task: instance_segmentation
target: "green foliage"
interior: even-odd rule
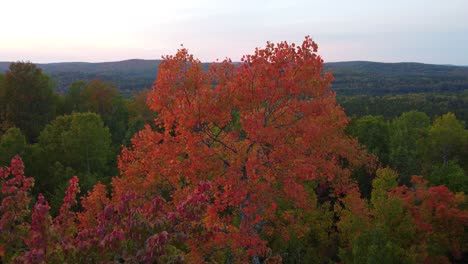
[[[41,70],[31,63],[16,62],[10,65],[9,71],[6,72],[0,93],[1,99],[0,112],[2,112],[3,123],[7,123],[17,127],[24,133],[29,141],[34,142],[42,129],[49,121],[53,119],[56,113],[55,97],[52,88],[50,80],[48,76],[43,74]]]
[[[83,88],[87,85],[85,81],[74,81],[68,89],[66,94],[64,98],[65,103],[65,109],[66,113],[70,113],[74,111],[79,112],[86,112],[86,109],[85,109],[83,100],[81,96],[81,91],[85,89]]]
[[[5,132],[0,138],[0,166],[7,166],[11,159],[16,155],[24,156],[27,146],[26,139],[21,130],[15,127],[12,127]]]
[[[354,263],[359,264],[366,263],[370,264],[375,263],[387,264],[400,263],[417,263],[406,256],[406,249],[388,239],[387,233],[379,228],[372,230],[366,230],[353,241],[352,259],[345,263]]]
[[[142,120],[146,123],[152,122],[156,116],[154,111],[151,110],[146,102],[148,94],[151,91],[147,89],[143,89],[133,95],[131,99],[126,101],[126,105],[128,109],[129,115],[129,123],[133,123],[137,120]]]
[[[417,175],[421,173],[422,148],[424,140],[427,135],[430,124],[430,119],[425,113],[414,111],[403,113],[400,117],[393,119],[390,124],[389,152],[389,163],[399,171],[403,183],[408,184],[411,175]]]
[[[104,123],[108,126],[111,132],[112,136],[112,141],[117,148],[117,152],[121,150],[120,145],[123,144],[125,139],[128,128],[128,110],[124,100],[121,96],[117,96],[112,99],[112,103],[113,107],[111,113],[103,116]]]
[[[387,192],[392,188],[396,187],[398,184],[397,180],[398,174],[394,171],[390,169],[386,168],[387,169],[378,169],[376,174],[377,174],[376,178],[372,181],[372,185],[373,189],[371,196],[371,203],[374,207],[378,207],[383,201],[384,203],[387,198]]]
[[[155,123],[152,121],[156,118],[157,114],[151,110],[146,102],[146,100],[149,90],[144,89],[132,95],[134,96],[125,102],[128,110],[128,128],[125,137],[124,143],[129,146],[130,140],[134,134],[143,129],[145,124],[151,125]]]
[[[448,113],[436,119],[429,131],[426,156],[431,163],[443,163],[445,166],[451,160],[456,160],[466,165],[468,161],[467,159],[466,152],[468,145],[468,132],[464,127],[464,123],[458,120],[453,113]]]
[[[5,90],[4,81],[4,76],[1,72],[0,74],[0,106],[2,106],[6,104]],[[4,111],[0,111],[0,135],[4,133],[11,125],[8,125],[6,118],[6,112]]]
[[[51,209],[51,215],[57,215],[60,207],[63,202],[64,197],[68,186],[68,180],[72,178],[73,176],[77,175],[76,171],[69,167],[64,167],[61,163],[57,161],[48,168],[49,177],[54,184],[54,186],[50,186],[50,189],[44,192],[49,198]],[[89,181],[87,178],[80,175],[80,178]],[[91,190],[92,186],[88,186],[87,190]]]
[[[104,126],[102,119],[97,114],[91,113],[74,113],[70,115],[60,116],[44,129],[39,138],[39,144],[43,149],[48,157],[78,171],[85,172],[99,172],[105,169],[110,156],[110,133],[108,128]]]
[[[104,126],[102,119],[96,113],[74,113],[70,115],[59,116],[41,132],[38,144],[32,147],[31,156],[28,160],[32,167],[32,171],[37,178],[36,192],[44,193],[51,202],[52,208],[52,213],[56,213],[65,188],[68,180],[74,175],[78,175],[82,183],[83,190],[87,191],[95,184],[99,181],[106,182],[109,175],[109,163],[111,159],[112,152],[111,145],[111,136],[108,128]]]
[[[372,188],[372,181],[375,177],[375,172],[369,172],[369,171],[366,167],[363,167],[359,168],[354,171],[353,172],[351,176],[354,181],[358,184],[361,195],[363,197],[367,199],[370,199]]]
[[[4,133],[5,131],[14,126],[8,119],[7,111],[6,111],[5,107],[7,103],[8,98],[5,96],[6,92],[6,89],[4,79],[4,75],[0,73],[0,135]]]
[[[383,63],[360,61],[348,62],[324,63],[325,71],[331,70],[335,78],[332,88],[340,95],[351,95],[366,94],[378,95],[393,94],[449,92],[459,92],[468,88],[468,75],[466,67],[462,67],[442,65],[432,65],[416,63]],[[75,80],[83,80],[88,81],[98,78],[116,85],[124,95],[129,96],[144,87],[151,87],[157,73],[161,60],[125,60],[127,61],[96,63],[65,63],[41,64],[40,66],[47,73],[56,80],[56,89],[61,92],[65,92]],[[202,67],[207,70],[209,64],[203,62]],[[6,66],[0,64],[0,72]]]
[[[406,112],[413,111],[418,111],[426,113],[431,119],[449,112],[455,113],[457,117],[468,123],[468,89],[463,92],[451,94],[443,93],[435,93],[401,94],[390,94],[379,96],[364,95],[348,96],[344,96],[338,92],[338,101],[345,109],[347,115],[355,117],[361,117],[367,115],[381,115],[387,120],[395,118]]]
[[[468,193],[468,175],[466,175],[465,170],[461,167],[453,160],[445,164],[434,165],[431,169],[431,173],[426,177],[430,184],[435,186],[440,185],[445,185],[451,190],[455,192],[461,192]]]
[[[388,168],[377,170],[376,177],[372,183],[373,189],[370,203],[356,207],[356,204],[363,203],[356,196],[345,199],[344,203],[345,209],[340,212],[340,221],[338,225],[341,236],[341,244],[340,257],[346,263],[418,263],[417,235],[415,231],[415,227],[410,213],[404,208],[402,200],[400,198],[390,195],[390,190],[397,186],[397,173]]]
[[[358,61],[346,62],[328,63],[325,67],[333,70],[334,75],[336,80],[333,84],[333,88],[338,94],[345,95],[356,95],[360,94],[375,95],[397,94],[418,93],[442,93],[451,92],[456,93],[467,89],[468,85],[468,69],[464,67],[437,65],[432,65],[417,63],[383,63]]]
[[[82,80],[88,82],[97,78],[117,86],[123,95],[129,96],[135,92],[140,90],[144,87],[150,87],[154,81],[158,70],[158,66],[162,60],[125,60],[127,61],[95,63],[65,63],[39,64],[50,76],[56,80],[56,90],[64,94],[75,80]],[[210,64],[204,64],[207,66]]]
[[[67,113],[78,112],[93,112],[99,114],[103,120],[105,125],[110,129],[112,136],[112,141],[116,147],[116,154],[120,149],[120,144],[122,144],[126,135],[128,123],[128,111],[124,100],[120,94],[118,89],[110,84],[97,80],[93,80],[88,82],[81,81],[73,82],[65,97],[65,110]]]
[[[329,201],[321,205],[318,204],[310,205],[315,207],[313,212],[307,215],[303,215],[303,220],[308,229],[306,233],[300,236],[294,233],[291,237],[285,239],[282,234],[277,234],[271,245],[275,252],[276,251],[281,252],[283,263],[326,263],[332,259],[337,255],[337,235],[334,224],[334,213],[330,206]]]
[[[424,158],[421,162],[423,163],[424,172],[431,185],[445,185],[453,191],[460,191],[467,192],[468,180],[468,133],[463,122],[458,120],[453,113],[448,113],[434,120],[433,124],[429,130],[427,139],[424,145]]]
[[[357,138],[361,144],[365,145],[368,150],[373,154],[379,157],[380,161],[384,164],[388,164],[389,142],[389,126],[387,122],[380,116],[364,116],[364,117],[354,120],[350,123],[347,129],[348,133],[349,133]]]
[[[431,127],[429,118],[425,113],[414,111],[404,113],[399,117],[387,122],[380,116],[365,116],[354,120],[349,124],[347,131],[358,139],[361,144],[365,145],[370,152],[376,155],[383,164],[392,167],[400,173],[400,184],[410,185],[410,176],[415,175],[427,175],[430,185],[446,185],[453,191],[466,191],[468,164],[468,132],[464,127],[464,123],[458,120],[453,113],[449,113],[435,119]],[[353,173],[353,177],[358,183],[363,197],[369,197],[370,183],[371,178],[363,170]]]

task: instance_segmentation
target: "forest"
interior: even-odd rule
[[[339,96],[366,95],[378,96],[393,95],[401,95],[419,93],[428,93],[457,94],[468,89],[468,66],[437,65],[418,63],[384,63],[364,61],[350,61],[348,62],[334,62],[324,63],[324,71],[332,71],[334,76],[332,90],[337,91]],[[125,97],[129,97],[136,92],[142,89],[151,87],[157,74],[161,60],[147,60],[134,59],[122,61],[93,63],[75,62],[37,64],[44,72],[52,78],[55,90],[62,94],[66,93],[71,84],[75,81],[80,80],[90,81],[97,78],[115,85]],[[0,62],[0,72],[6,71],[11,63],[8,62]],[[210,63],[200,63],[203,69],[208,70]]]
[[[120,89],[115,80],[95,79],[81,73],[67,79],[65,88],[55,89],[58,80],[42,71],[39,65],[28,62],[12,62],[0,78],[0,257],[3,263],[468,263],[468,149],[468,67],[417,65],[417,72],[393,70],[395,65],[366,63],[342,64],[324,63],[317,51],[317,44],[307,36],[302,44],[270,43],[236,63],[229,60],[211,64],[202,63],[183,48],[157,62],[157,72],[138,69],[136,61],[127,61],[127,68],[135,67],[132,77],[134,89]],[[143,70],[157,78],[150,89],[144,89]]]

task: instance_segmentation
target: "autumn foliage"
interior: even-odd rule
[[[344,134],[347,119],[343,111],[336,103],[334,93],[330,91],[331,73],[323,73],[322,60],[316,53],[317,46],[309,37],[299,46],[283,42],[276,45],[268,43],[266,49],[257,49],[253,55],[244,56],[240,65],[235,65],[228,60],[212,65],[208,72],[203,71],[201,64],[183,49],[174,56],[167,56],[159,68],[158,77],[148,98],[149,107],[160,114],[155,121],[164,132],[154,131],[148,126],[133,139],[133,147],[123,151],[119,165],[121,171],[125,176],[114,181],[117,198],[129,189],[134,190],[142,203],[147,202],[144,196],[148,194],[166,194],[168,201],[165,206],[173,207],[193,194],[199,183],[207,182],[210,186],[209,202],[196,218],[196,229],[189,231],[197,236],[188,238],[187,243],[191,250],[189,255],[192,261],[197,262],[221,252],[230,252],[235,260],[252,258],[265,259],[277,257],[268,246],[268,238],[274,233],[282,233],[286,241],[291,232],[304,233],[309,228],[300,224],[300,218],[314,210],[311,200],[317,184],[325,184],[332,190],[331,196],[343,194],[350,184],[350,174],[353,168],[365,162],[366,156],[359,149],[355,141]]]
[[[377,170],[377,177],[373,182],[373,188],[371,200],[369,203],[359,197],[359,193],[354,190],[342,200],[342,207],[337,210],[340,217],[338,228],[342,238],[341,242],[342,250],[341,259],[347,263],[395,263],[446,263],[461,262],[468,249],[467,244],[466,228],[468,224],[467,200],[463,193],[453,194],[446,186],[428,187],[426,181],[420,176],[412,176],[412,187],[403,186],[397,187],[397,173],[387,168]]]
[[[41,194],[30,212],[32,178],[24,177],[23,164],[18,157],[13,159],[10,167],[0,169],[2,200],[0,211],[0,255],[4,262],[39,263],[107,263],[114,262],[137,263],[266,263],[286,262],[294,256],[285,245],[312,242],[314,250],[305,250],[311,260],[357,261],[363,254],[353,254],[379,236],[387,236],[394,253],[391,257],[400,256],[400,249],[420,239],[424,243],[413,250],[408,259],[427,262],[462,258],[466,247],[465,231],[467,223],[466,201],[463,194],[453,194],[444,187],[427,187],[423,179],[415,178],[414,188],[396,186],[390,173],[379,172],[370,202],[362,198],[351,175],[356,168],[375,169],[374,161],[356,141],[344,133],[348,120],[330,88],[332,75],[323,71],[323,59],[317,55],[317,45],[307,36],[302,45],[268,43],[264,49],[256,49],[254,54],[245,56],[238,65],[228,60],[212,64],[208,71],[204,71],[200,62],[182,48],[173,56],[166,56],[160,66],[158,76],[147,99],[148,106],[157,113],[153,124],[149,124],[132,138],[132,146],[123,150],[119,160],[120,177],[114,177],[110,186],[96,184],[91,192],[81,195],[77,176],[71,179],[58,215],[52,218],[47,202]],[[404,241],[382,228],[387,222],[408,232]],[[400,213],[402,221],[395,223],[390,212]],[[440,253],[432,249],[441,244],[446,251]],[[374,260],[370,254],[366,260]]]

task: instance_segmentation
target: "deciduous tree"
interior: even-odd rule
[[[25,137],[19,129],[15,127],[11,127],[4,134],[0,136],[0,165],[7,165],[12,158],[17,155],[24,155],[25,152],[28,145]]]
[[[88,82],[80,81],[74,82],[69,89],[65,98],[65,106],[68,113],[77,112],[91,112],[99,114],[107,127],[109,127],[112,132],[112,142],[118,146],[123,142],[127,128],[128,118],[128,111],[123,99],[118,89],[112,85],[97,79]]]
[[[62,164],[81,172],[99,172],[106,168],[106,163],[110,157],[110,133],[108,128],[104,126],[102,119],[97,114],[91,113],[74,113],[70,115],[60,116],[44,129],[39,138],[39,144],[44,150],[46,155],[54,161],[58,161]]]
[[[4,116],[5,121],[19,128],[25,134],[29,141],[35,142],[40,132],[48,122],[49,122],[55,117],[56,99],[52,89],[50,80],[48,76],[42,73],[42,70],[31,63],[19,62],[10,64],[9,70],[5,74],[3,84],[3,92],[0,92],[1,99],[0,110]]]
[[[9,167],[0,167],[1,200],[0,211],[0,251],[4,251],[3,257],[0,253],[0,260],[8,262],[20,251],[23,245],[23,241],[28,238],[27,234],[31,224],[26,220],[30,217],[29,203],[31,202],[30,191],[34,184],[33,178],[24,176],[24,164],[18,155],[12,159]]]
[[[43,193],[49,201],[52,207],[51,214],[57,213],[63,197],[63,193],[67,187],[68,180],[74,175],[78,175],[81,180],[82,186],[85,191],[92,189],[92,186],[98,182],[98,178],[102,181],[109,178],[108,163],[111,157],[111,136],[108,128],[104,126],[102,119],[96,113],[74,113],[70,115],[59,116],[41,132],[38,144],[33,148],[31,162],[36,173],[36,193]]]
[[[422,171],[423,147],[430,125],[430,118],[423,112],[412,111],[403,113],[400,117],[393,119],[390,124],[389,151],[389,159],[392,166],[398,170],[403,183],[408,184],[412,175],[419,175]]]
[[[428,141],[426,155],[430,162],[447,165],[450,160],[455,160],[464,164],[468,164],[466,152],[468,145],[468,132],[465,128],[463,122],[459,121],[453,113],[448,113],[434,120],[433,124],[429,131]]]
[[[235,65],[229,59],[211,66],[208,73],[203,71],[201,63],[182,48],[176,55],[165,57],[159,68],[158,77],[148,99],[149,108],[159,113],[156,123],[164,128],[162,134],[148,126],[134,137],[132,147],[124,150],[120,159],[119,167],[124,177],[114,180],[115,198],[122,197],[129,190],[133,190],[141,203],[149,202],[146,197],[161,195],[166,198],[169,206],[174,206],[192,195],[200,182],[208,182],[212,188],[212,195],[205,210],[198,212],[197,221],[187,225],[192,227],[186,244],[190,247],[190,261],[196,262],[218,258],[239,261],[279,260],[279,255],[269,245],[269,239],[276,233],[282,233],[286,241],[292,232],[302,235],[310,228],[300,219],[314,211],[312,195],[318,182],[328,186],[330,198],[345,193],[350,183],[349,176],[354,167],[363,163],[368,158],[359,148],[356,141],[343,133],[348,120],[343,111],[336,103],[335,94],[330,91],[331,73],[323,73],[323,60],[316,54],[317,46],[308,36],[303,43],[298,46],[284,42],[278,44],[268,43],[264,49],[256,49],[254,54],[244,56],[241,64]]]

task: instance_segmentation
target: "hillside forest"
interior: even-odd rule
[[[235,63],[229,60],[211,64],[202,63],[183,48],[157,62],[157,78],[150,88],[137,78],[133,82],[139,89],[122,90],[115,82],[96,78],[71,81],[68,87],[57,89],[57,81],[31,62],[13,62],[0,78],[0,257],[3,263],[468,263],[468,129],[468,68],[445,66],[432,68],[416,64],[418,73],[392,71],[384,65],[371,63],[325,64],[317,52],[317,44],[307,36],[302,44],[270,43]]]

